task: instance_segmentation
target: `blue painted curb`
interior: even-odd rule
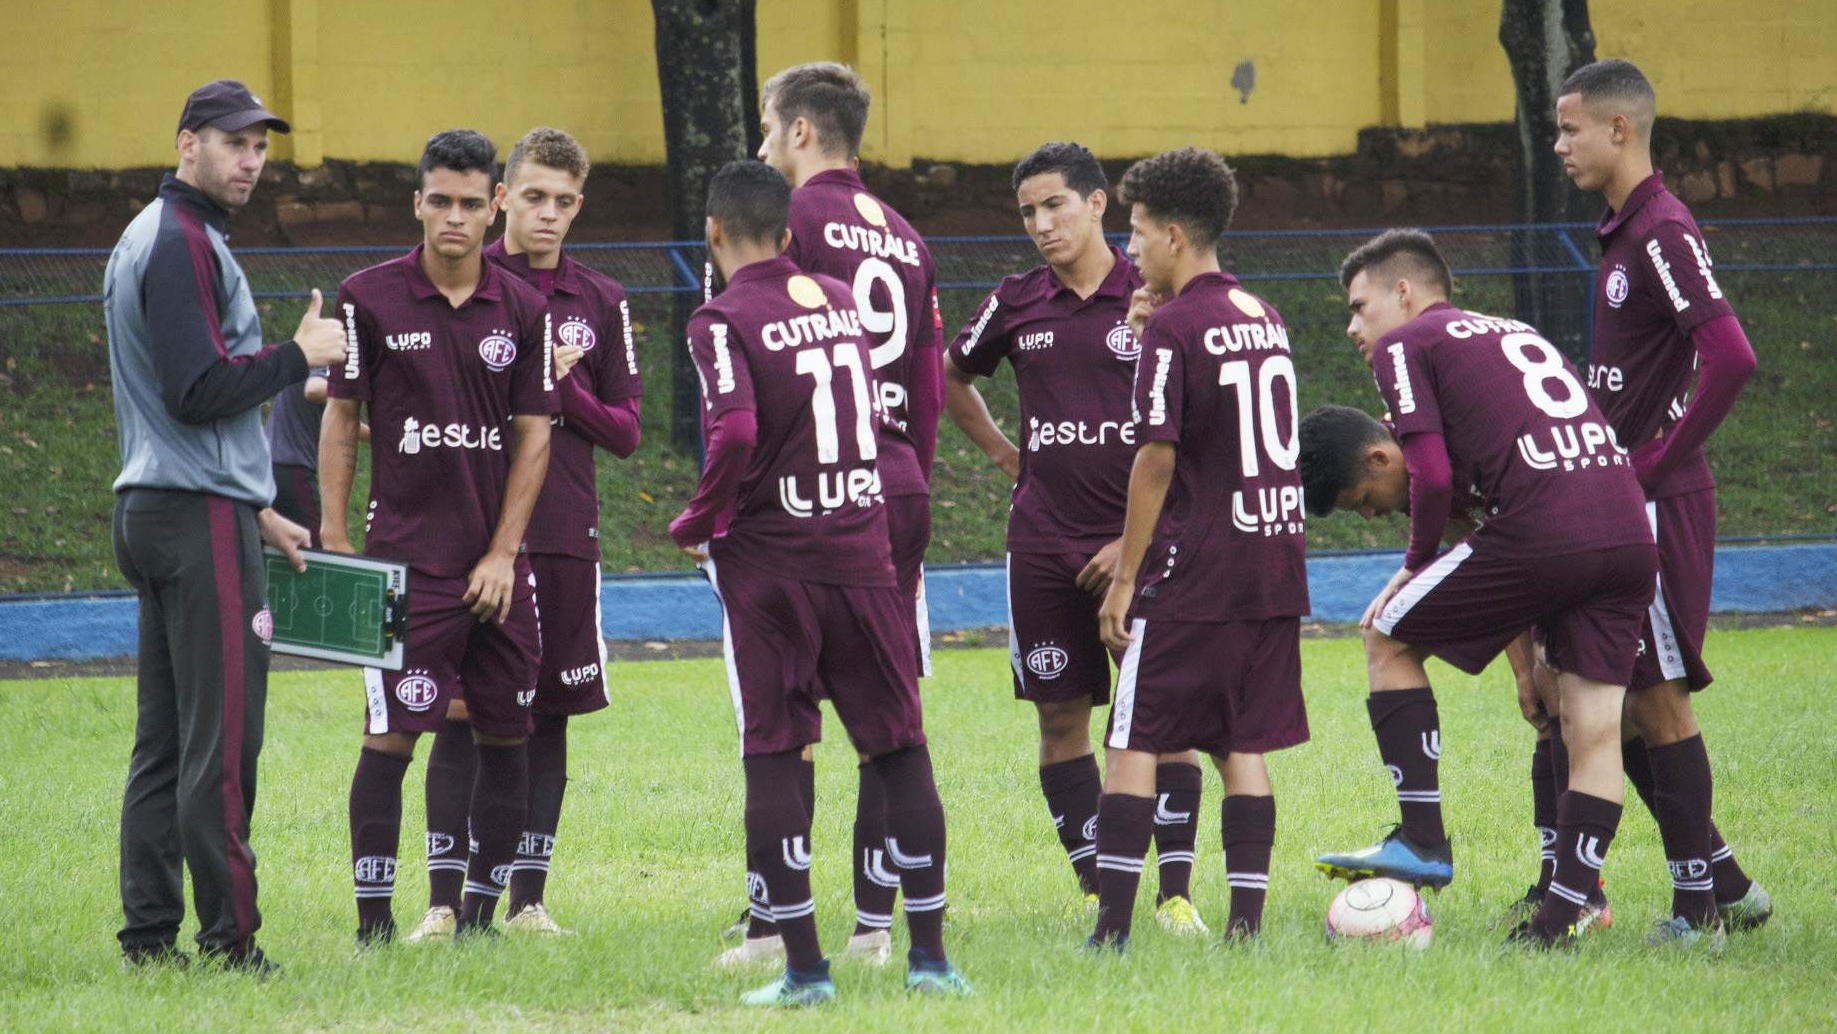
[[[130,655],[136,651],[137,601],[131,592],[0,597],[0,660],[19,662],[46,659],[82,660]],[[1837,606],[1837,541],[1783,545],[1727,545],[1718,547],[1711,608],[1717,613],[1764,613]],[[617,640],[706,640],[720,637],[720,611],[705,580],[697,574],[652,574],[607,577],[601,591],[604,636]],[[931,626],[935,633],[1007,625],[1005,578],[1001,564],[932,566],[926,577]],[[1370,599],[1402,561],[1398,552],[1318,554],[1307,560],[1314,621],[1347,622],[1356,620]]]

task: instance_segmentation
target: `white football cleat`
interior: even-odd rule
[[[545,906],[540,902],[535,902],[525,906],[506,920],[505,927],[507,933],[529,933],[547,935],[573,935],[574,931],[560,927],[547,912]]]
[[[884,966],[890,961],[892,946],[890,931],[883,929],[876,929],[851,936],[845,948],[841,953],[842,958],[862,962],[872,966]]]
[[[718,967],[732,969],[768,964],[784,964],[785,952],[782,936],[775,934],[767,937],[744,939],[737,945],[722,951],[713,962]]]
[[[457,921],[455,910],[448,906],[434,906],[429,908],[412,932],[405,939],[405,943],[415,944],[439,941],[449,941],[455,936]]]

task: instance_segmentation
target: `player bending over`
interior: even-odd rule
[[[948,350],[946,396],[950,418],[1015,484],[1009,518],[1007,572],[1010,659],[1015,697],[1034,703],[1040,728],[1039,778],[1049,814],[1087,902],[1099,900],[1095,845],[1101,778],[1089,737],[1092,707],[1110,702],[1110,656],[1098,632],[1097,611],[1117,564],[1136,430],[1131,414],[1139,344],[1127,321],[1131,298],[1143,281],[1127,257],[1104,241],[1102,224],[1109,184],[1095,155],[1076,143],[1048,143],[1017,163],[1012,180],[1023,225],[1045,261],[1027,273],[1009,277],[981,304]],[[1174,932],[1206,933],[1189,891],[1202,783],[1197,754],[1190,752],[1160,757],[1155,774],[1155,836],[1159,874],[1157,921]],[[1014,370],[1026,448],[1017,448],[994,421],[973,381],[994,374],[1004,358]]]
[[[1106,776],[1097,825],[1096,857],[1100,904],[1090,946],[1126,946],[1138,881],[1155,821],[1157,759],[1195,749],[1210,753],[1225,785],[1220,824],[1231,909],[1224,928],[1227,940],[1254,937],[1260,929],[1275,829],[1275,805],[1263,754],[1307,741],[1308,732],[1300,681],[1299,617],[1308,611],[1301,484],[1296,468],[1298,397],[1288,335],[1279,313],[1220,269],[1217,247],[1236,207],[1236,178],[1223,160],[1211,152],[1185,147],[1135,164],[1120,182],[1122,200],[1131,205],[1129,252],[1144,281],[1128,314],[1142,348],[1134,384],[1136,454],[1130,474],[1121,552],[1098,616],[1105,645],[1124,651],[1106,739]]]
[[[1379,751],[1398,795],[1402,824],[1380,843],[1356,852],[1321,855],[1317,864],[1326,873],[1348,877],[1383,876],[1438,888],[1453,880],[1452,852],[1442,819],[1437,766],[1442,747],[1435,700],[1423,665],[1430,653],[1475,675],[1510,642],[1534,625],[1541,627],[1558,684],[1572,771],[1570,786],[1558,804],[1555,873],[1537,913],[1512,931],[1511,940],[1543,946],[1569,942],[1619,823],[1623,793],[1618,734],[1624,690],[1635,660],[1640,620],[1652,597],[1656,563],[1631,462],[1562,355],[1526,323],[1461,311],[1448,303],[1452,277],[1432,238],[1420,231],[1396,230],[1380,235],[1349,255],[1340,269],[1351,315],[1347,332],[1372,370],[1395,427],[1395,445],[1383,425],[1357,411],[1335,406],[1309,414],[1302,424],[1301,463],[1311,513],[1346,509],[1368,517],[1409,510],[1410,540],[1404,563],[1362,615],[1370,690],[1368,708]],[[1483,523],[1459,545],[1437,555],[1458,484],[1482,500]],[[1372,445],[1380,445],[1387,462],[1369,462]]]
[[[942,940],[946,835],[922,724],[908,599],[896,585],[877,461],[880,438],[871,397],[870,344],[852,295],[840,281],[804,274],[784,255],[789,186],[780,174],[756,161],[725,166],[710,183],[706,245],[728,288],[694,314],[687,333],[702,388],[706,465],[694,499],[671,525],[672,538],[706,572],[722,606],[724,650],[744,765],[749,892],[756,907],[769,911],[783,941],[787,964],[781,977],[743,997],[748,1005],[809,1005],[835,995],[818,938],[809,872],[811,815],[799,788],[805,748],[820,737],[819,699],[831,700],[856,750],[867,758],[886,790],[884,856],[899,876],[911,938],[906,987],[919,992],[965,994],[969,985],[946,959]]]
[[[361,409],[369,410],[373,466],[364,553],[410,565],[408,632],[403,670],[365,669],[366,722],[349,804],[359,943],[387,942],[395,929],[391,907],[399,844],[403,780],[418,735],[439,730],[450,701],[463,696],[479,758],[469,797],[469,826],[477,846],[467,866],[457,924],[460,932],[488,930],[525,826],[530,698],[534,695],[540,646],[532,574],[521,543],[548,464],[551,414],[558,410],[545,301],[537,291],[482,258],[483,237],[498,208],[492,192],[496,149],[479,133],[454,129],[431,137],[421,158],[414,206],[425,240],[406,256],[353,274],[340,285],[336,315],[347,328],[346,358],[331,367],[330,400],[321,429],[320,465],[324,499],[322,539],[327,549],[350,553],[346,517]]]

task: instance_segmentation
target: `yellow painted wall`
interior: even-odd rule
[[[1490,0],[1135,0],[760,0],[758,54],[762,76],[793,62],[831,58],[855,63],[876,93],[864,158],[901,165],[915,158],[999,163],[1048,138],[1078,138],[1104,155],[1129,156],[1192,142],[1239,154],[1324,155],[1351,151],[1363,126],[1506,121],[1513,115],[1509,70],[1497,43],[1498,4]],[[409,162],[433,131],[460,125],[481,129],[506,148],[519,132],[538,123],[558,124],[584,139],[595,161],[649,164],[664,160],[650,6],[645,0],[178,0],[158,5],[117,0],[2,0],[9,30],[0,37],[0,166],[118,167],[168,164],[179,105],[188,89],[214,76],[239,76],[297,124],[293,139],[277,138],[276,155],[313,165],[324,158]],[[1802,110],[1837,112],[1837,1],[1815,0],[1593,0],[1599,54],[1634,58],[1653,76],[1664,114],[1698,118],[1743,117]],[[1229,83],[1240,60],[1254,63],[1257,83],[1244,103]],[[45,125],[61,111],[72,132],[60,146]]]

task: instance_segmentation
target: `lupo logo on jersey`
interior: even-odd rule
[[[396,686],[395,693],[399,701],[409,710],[417,713],[427,711],[434,703],[438,696],[437,685],[425,669],[412,669]]]
[[[481,358],[489,368],[495,372],[501,372],[516,360],[517,349],[514,341],[507,331],[495,330],[479,342],[478,350]]]
[[[1616,266],[1610,273],[1607,279],[1605,287],[1606,296],[1610,306],[1617,309],[1623,305],[1629,294],[1629,281],[1624,266]]]
[[[1069,655],[1065,650],[1050,643],[1035,646],[1027,655],[1026,662],[1028,669],[1043,680],[1052,680],[1061,676],[1069,665]]]
[[[578,346],[583,353],[592,351],[597,343],[597,336],[589,324],[581,318],[571,317],[562,323],[557,334],[564,345]]]
[[[1105,344],[1118,360],[1133,361],[1139,358],[1141,350],[1140,344],[1126,322],[1118,322],[1106,335]]]

